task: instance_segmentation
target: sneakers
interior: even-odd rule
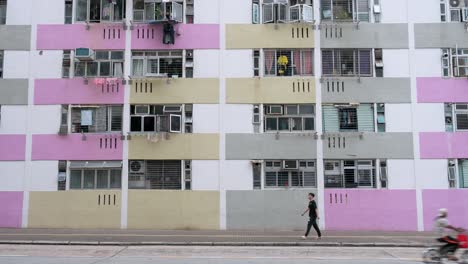
[[[308,238],[305,236],[300,237],[304,240],[306,240]]]

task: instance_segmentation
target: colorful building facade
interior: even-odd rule
[[[429,231],[438,208],[448,208],[454,226],[468,223],[468,129],[468,1],[440,0],[121,0],[0,0],[0,228],[81,228],[251,230],[302,230],[307,220],[301,216],[309,191],[316,194],[321,216],[320,225],[329,230]]]

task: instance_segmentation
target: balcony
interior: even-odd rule
[[[123,143],[120,134],[114,134],[72,134],[61,136],[63,135],[33,135],[32,141],[32,160],[123,160]]]
[[[324,103],[347,103],[351,102],[360,103],[372,102],[393,103],[411,103],[411,97],[410,78],[361,78],[361,79],[349,77],[324,77],[322,80],[322,99]]]
[[[97,50],[125,50],[125,44],[126,34],[122,24],[92,24],[88,26],[85,24],[59,25],[38,25],[37,34],[37,50],[72,50],[78,48],[89,48]]]
[[[163,44],[163,25],[157,25],[139,24],[134,26],[132,33],[132,49],[137,50],[154,50],[177,49],[219,49],[220,26],[216,24],[175,24],[175,44],[171,45]]]
[[[321,48],[377,48],[400,49],[408,49],[408,28],[407,24],[387,24],[360,23],[356,24],[324,24],[320,30],[321,38]]]
[[[47,192],[30,192],[29,217],[28,228],[92,228],[97,229],[106,228],[119,229],[121,226],[121,191],[94,191],[89,190],[85,191]]]
[[[25,161],[26,143],[26,135],[0,135],[0,161]]]
[[[316,98],[315,83],[315,77],[297,77],[276,77],[254,78],[234,78],[226,80],[226,102],[232,104],[246,104],[267,103],[271,104],[304,103],[315,103]]]
[[[226,134],[226,159],[231,160],[247,160],[280,159],[316,159],[317,155],[316,151],[317,147],[317,141],[315,137],[315,132],[306,132],[302,133],[294,133],[274,134],[270,133],[258,134]]]
[[[417,79],[418,103],[463,103],[468,101],[468,94],[467,92],[468,84],[465,78],[451,78],[429,77],[421,77]]]
[[[226,26],[226,49],[249,49],[272,48],[312,48],[315,46],[314,37],[315,32],[313,27],[309,24],[256,24],[252,25],[246,24],[230,24]]]
[[[468,157],[468,148],[465,147],[468,146],[468,132],[456,132],[452,133],[440,132],[425,132],[420,134],[420,151],[422,159],[460,159]]]
[[[427,48],[431,48],[454,47],[457,43],[459,46],[459,48],[467,48],[468,38],[467,23],[423,23],[421,24],[415,24],[415,47],[421,49]]]
[[[138,134],[132,135],[129,144],[129,159],[134,160],[215,160],[219,159],[219,134],[188,134],[168,133],[164,133]]]
[[[25,50],[23,51],[31,50],[31,26],[7,25],[0,25],[0,40],[4,40],[0,42],[0,50]]]
[[[324,141],[323,143],[324,159],[373,159],[377,158],[392,159],[414,159],[413,146],[413,138],[412,133],[378,133],[356,132],[327,132],[322,137]],[[397,148],[394,146],[400,146]]]
[[[39,105],[70,104],[123,104],[124,100],[124,86],[121,79],[117,79],[116,81],[100,83],[96,83],[94,79],[90,78],[86,82],[84,78],[75,78],[73,79],[45,79],[35,80],[35,87],[34,104]]]
[[[219,101],[219,79],[201,79],[197,78],[193,79],[189,78],[178,78],[176,79],[135,79],[132,84],[130,98],[130,104],[177,104],[184,103],[207,104],[217,104]]]

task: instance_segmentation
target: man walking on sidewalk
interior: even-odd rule
[[[318,235],[318,239],[321,239],[321,232],[317,224],[317,220],[319,219],[318,209],[315,200],[315,194],[311,193],[308,194],[309,203],[308,207],[302,215],[303,217],[308,211],[309,213],[309,220],[307,226],[307,230],[304,236],[302,236],[302,239],[307,239],[308,236],[311,228],[313,226]]]

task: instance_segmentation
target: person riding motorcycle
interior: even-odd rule
[[[435,230],[440,237],[436,240],[445,244],[440,248],[440,254],[443,256],[447,256],[448,259],[454,261],[458,261],[458,258],[455,257],[455,253],[459,246],[459,241],[450,235],[450,230],[457,232],[461,232],[465,231],[461,228],[457,228],[449,224],[448,218],[448,213],[447,209],[443,208],[439,209],[439,213],[435,220],[434,226]]]

